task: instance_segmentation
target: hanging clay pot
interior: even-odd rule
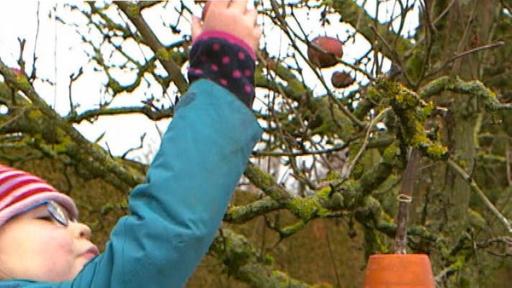
[[[370,256],[365,276],[364,288],[435,288],[435,282],[431,267],[431,264],[428,256],[423,254],[379,254]]]

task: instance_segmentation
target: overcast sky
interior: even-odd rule
[[[84,75],[73,84],[72,96],[75,104],[79,103],[78,112],[97,107],[99,103],[107,97],[102,89],[102,83],[106,83],[106,76],[93,70],[93,65],[88,64],[89,59],[86,54],[86,50],[74,26],[62,24],[54,19],[56,15],[71,23],[76,23],[80,28],[86,29],[85,22],[75,15],[70,14],[63,1],[4,1],[0,10],[0,58],[9,66],[16,67],[20,52],[18,38],[26,40],[24,59],[31,66],[35,47],[37,58],[37,73],[39,80],[34,85],[44,99],[62,115],[69,113],[70,107],[68,87],[70,75],[77,72],[80,67],[85,67]],[[92,124],[84,123],[76,127],[92,141],[104,134],[100,144],[109,147],[113,154],[120,155],[129,149],[140,145],[140,135],[147,133],[143,149],[130,154],[131,158],[144,158],[159,145],[159,133],[154,123],[143,116],[130,115],[119,117],[104,117]],[[325,31],[318,31],[318,20],[313,16],[299,15],[301,20],[311,34],[323,34],[344,39],[348,25],[327,27]],[[162,23],[174,18],[172,9],[152,9],[149,14],[144,14],[145,18],[152,27],[162,27]],[[354,44],[344,46],[344,60],[349,61],[365,52],[369,44],[359,38]],[[286,39],[275,33],[267,33],[267,35],[273,35],[274,39],[263,39],[269,43],[276,43],[269,46],[273,54],[286,53]],[[140,101],[145,97],[144,93],[115,98],[114,105],[140,105]],[[181,35],[173,35],[164,29],[156,29],[157,34],[163,43],[168,44],[180,39]],[[183,35],[189,33],[187,21],[182,21]],[[167,120],[158,124],[159,130],[165,130]],[[316,93],[323,93],[321,88],[317,86]],[[332,68],[323,72],[328,74],[333,72]],[[195,11],[198,15],[201,10],[197,6]],[[332,23],[339,23],[336,18]],[[43,79],[49,79],[51,83]]]

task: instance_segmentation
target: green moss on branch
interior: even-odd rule
[[[424,123],[433,109],[433,104],[424,102],[416,93],[408,89],[399,83],[383,78],[379,78],[375,85],[382,99],[387,100],[400,121],[401,133],[402,140],[406,146],[411,146],[419,149],[428,157],[434,160],[446,159],[448,155],[448,149],[440,143],[435,142],[428,138]]]

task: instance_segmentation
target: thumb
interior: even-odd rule
[[[202,32],[203,31],[200,19],[198,17],[194,16],[192,18],[192,24],[191,28],[192,40],[194,41]]]

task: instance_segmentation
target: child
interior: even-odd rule
[[[35,176],[6,166],[0,166],[0,265],[0,287],[182,287],[208,249],[220,224],[231,195],[245,167],[253,146],[258,141],[261,131],[250,109],[254,98],[253,79],[255,52],[261,32],[256,23],[256,11],[246,9],[248,0],[229,1],[210,1],[208,12],[202,22],[195,17],[192,26],[193,44],[190,56],[189,80],[192,84],[177,106],[175,116],[162,140],[161,146],[148,171],[146,182],[139,185],[131,192],[129,200],[130,215],[121,218],[114,228],[104,252],[100,254],[90,240],[91,229],[77,221],[77,210],[72,200]]]

